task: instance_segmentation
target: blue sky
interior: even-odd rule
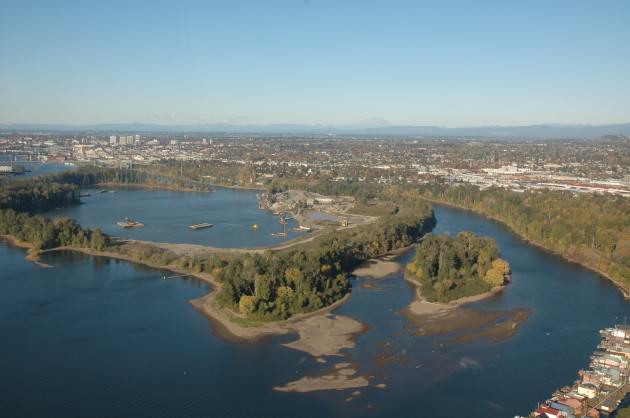
[[[453,126],[538,124],[542,123],[609,123],[630,121],[630,1],[561,1],[334,1],[306,0],[284,1],[58,1],[0,0],[0,123],[57,123],[80,124],[119,122],[146,122],[171,124],[227,121],[237,123],[407,124]]]

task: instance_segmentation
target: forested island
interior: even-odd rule
[[[408,277],[420,285],[422,298],[432,302],[444,303],[465,297],[478,295],[488,292],[493,288],[504,285],[509,281],[511,273],[509,263],[499,257],[499,249],[495,241],[488,237],[480,237],[470,232],[463,232],[453,236],[427,234],[417,246],[415,256],[407,266]]]
[[[628,198],[585,193],[576,195],[569,192],[562,192],[542,190],[519,193],[499,188],[490,188],[483,190],[471,185],[450,186],[435,184],[419,186],[417,193],[431,201],[449,204],[474,211],[500,221],[504,223],[522,237],[531,242],[606,275],[628,292],[630,288],[630,201]]]

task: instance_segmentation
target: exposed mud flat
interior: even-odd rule
[[[355,338],[367,329],[365,325],[358,321],[348,317],[330,314],[325,316],[313,316],[290,324],[289,327],[299,333],[299,340],[284,344],[285,346],[306,352],[316,357],[337,355],[341,355],[340,351],[343,349],[355,348]]]
[[[481,311],[469,308],[446,306],[441,307],[437,304],[431,304],[427,307],[427,302],[416,301],[415,308],[409,307],[401,311],[414,327],[414,334],[418,336],[443,335],[454,333],[462,333],[451,340],[450,343],[464,343],[483,338],[491,339],[496,342],[502,341],[511,337],[516,333],[520,325],[527,320],[530,314],[530,309],[516,308],[509,311]]]
[[[364,376],[355,376],[358,368],[357,364],[345,363],[338,363],[325,374],[320,376],[307,376],[295,381],[290,382],[283,386],[276,386],[273,390],[285,392],[307,392],[327,390],[337,390],[354,389],[368,386],[369,382],[368,378]],[[360,394],[355,391],[352,396],[356,396]]]

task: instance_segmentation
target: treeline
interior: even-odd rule
[[[0,209],[11,209],[21,212],[39,212],[79,203],[79,191],[77,187],[73,185],[60,183],[39,178],[34,179],[14,180],[6,180],[0,183]]]
[[[253,165],[249,165],[219,162],[215,160],[211,161],[180,161],[169,159],[161,161],[157,164],[142,167],[142,169],[154,174],[167,176],[173,178],[181,178],[221,185],[225,186],[252,185],[251,181],[256,179],[256,170]]]
[[[11,209],[2,209],[0,213],[0,235],[13,235],[18,240],[32,244],[35,250],[41,250],[64,246],[88,248],[98,251],[104,250],[109,244],[109,237],[101,232],[98,228],[94,230],[83,228],[70,218],[55,218],[51,219],[38,215],[33,216],[26,213],[18,213]]]
[[[447,302],[467,296],[480,294],[488,291],[493,287],[503,285],[509,280],[510,268],[508,263],[499,257],[499,250],[495,241],[487,237],[480,237],[470,232],[462,232],[452,238],[447,235],[427,235],[417,246],[415,257],[408,265],[407,269],[412,279],[420,283],[422,296],[430,301]]]
[[[420,187],[418,192],[423,196],[435,201],[456,205],[492,217],[505,223],[524,238],[582,264],[604,273],[628,288],[630,284],[630,199],[618,196],[601,195],[586,193],[575,195],[568,192],[546,191],[529,191],[519,193],[499,188],[491,188],[483,190],[470,185],[450,186],[433,184]]]
[[[80,188],[93,187],[102,183],[108,183],[124,185],[141,185],[145,186],[181,190],[208,191],[211,187],[206,183],[186,178],[178,178],[152,173],[142,170],[118,168],[106,168],[91,166],[85,166],[78,169],[30,179],[18,180],[6,180],[0,181],[0,209],[11,209],[21,212],[35,213],[80,203]]]
[[[210,186],[206,183],[185,177],[179,177],[156,173],[148,171],[148,168],[135,169],[125,168],[116,168],[89,166],[85,166],[74,170],[55,174],[46,178],[49,181],[75,185],[81,187],[89,187],[104,183],[108,183],[126,185],[141,185],[153,187],[201,191],[206,191],[210,190]]]

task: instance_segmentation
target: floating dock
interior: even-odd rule
[[[210,223],[200,223],[198,224],[189,225],[188,229],[189,228],[193,230],[203,229],[213,227],[214,225]]]

